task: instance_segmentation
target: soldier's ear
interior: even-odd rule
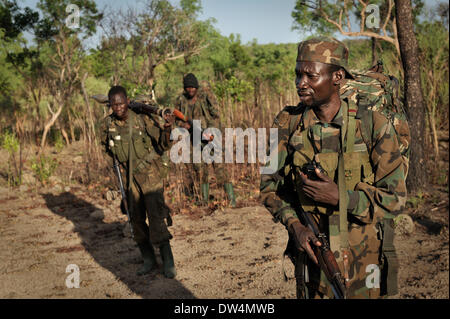
[[[333,81],[335,85],[340,85],[345,78],[345,70],[341,68],[342,69],[336,70],[338,71],[333,72]]]

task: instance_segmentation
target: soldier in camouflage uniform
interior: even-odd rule
[[[333,298],[332,291],[324,274],[318,266],[312,247],[320,245],[311,230],[303,225],[296,213],[299,205],[315,219],[321,232],[326,234],[341,271],[345,278],[348,298],[375,298],[396,293],[398,264],[393,243],[393,217],[401,212],[406,201],[405,170],[397,139],[391,122],[373,104],[369,107],[361,104],[355,91],[348,90],[342,95],[340,89],[353,78],[347,67],[348,51],[344,44],[333,38],[315,38],[299,43],[296,67],[296,85],[301,102],[296,106],[288,106],[279,113],[274,121],[273,127],[278,128],[279,143],[271,160],[278,160],[276,173],[261,176],[261,199],[276,221],[281,222],[288,230],[289,240],[286,252],[296,266],[297,298]],[[304,165],[313,162],[319,163],[325,172],[315,169],[315,176],[308,177],[304,172]]]
[[[140,115],[129,109],[129,102],[124,88],[119,86],[113,86],[108,93],[109,103],[113,113],[104,120],[101,140],[107,154],[112,157],[116,157],[125,172],[125,176],[130,220],[133,230],[133,237],[138,246],[144,261],[142,268],[136,274],[141,275],[149,273],[156,264],[156,260],[153,245],[158,246],[163,260],[164,275],[169,278],[174,278],[176,274],[173,257],[169,241],[172,237],[167,227],[171,225],[170,211],[165,202],[163,193],[164,189],[163,182],[167,174],[168,164],[168,157],[165,152],[170,146],[170,132],[173,118],[166,118],[166,122],[157,116]],[[148,225],[145,221],[148,217]]]
[[[205,83],[200,87],[197,79],[194,74],[190,73],[183,78],[184,92],[177,99],[175,103],[175,108],[179,110],[190,120],[201,120],[202,130],[209,128],[216,128],[221,130],[217,101],[209,85]],[[232,207],[236,207],[236,201],[233,186],[226,171],[223,163],[217,163],[207,164],[203,163],[193,163],[187,165],[187,171],[194,170],[196,179],[200,181],[203,201],[208,203],[209,195],[209,186],[208,175],[209,166],[212,165],[217,178],[217,184],[222,185],[230,201]],[[186,174],[188,192],[193,194],[193,190],[194,182],[192,174]],[[202,146],[206,145],[204,142]]]

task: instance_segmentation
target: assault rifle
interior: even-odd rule
[[[117,156],[113,156],[113,166],[114,170],[119,182],[119,185],[122,199],[121,200],[121,210],[127,215],[129,224],[130,224],[130,228],[132,237],[134,238],[134,233],[129,212],[127,198],[125,190],[123,183],[122,176],[120,170],[119,163],[116,157]]]
[[[217,145],[212,136],[207,138],[202,134],[201,129],[196,126],[194,126],[192,120],[184,116],[179,110],[167,108],[161,108],[157,106],[149,104],[144,103],[139,101],[132,100],[129,104],[129,108],[135,112],[149,115],[151,114],[155,114],[161,117],[167,114],[173,114],[176,119],[180,120],[185,123],[187,123],[188,129],[190,133],[199,134],[202,140],[209,142],[215,147],[221,149],[221,146]],[[98,94],[91,97],[96,101],[103,104],[109,104],[108,96],[102,94]]]
[[[165,114],[169,114],[172,112],[169,108],[163,109],[156,106],[144,103],[139,101],[133,100],[131,100],[128,107],[137,113],[143,113],[148,115],[153,114],[155,114],[162,117]],[[107,96],[102,94],[98,94],[96,95],[90,96],[99,103],[108,105],[109,107],[109,100]],[[184,120],[184,117],[181,119]],[[181,116],[184,116],[181,114],[180,112]]]
[[[311,245],[315,255],[319,263],[320,269],[325,273],[326,277],[330,283],[334,295],[336,299],[346,299],[346,288],[344,283],[344,279],[341,273],[338,265],[333,253],[330,248],[330,246],[325,233],[320,232],[316,223],[310,215],[309,213],[305,212],[301,206],[299,206],[300,216],[304,222],[306,226],[310,228],[321,244],[321,246],[316,246],[313,244]]]

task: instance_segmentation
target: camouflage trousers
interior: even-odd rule
[[[207,164],[203,162],[201,163],[193,163],[185,164],[184,175],[185,185],[191,189],[193,188],[194,184],[198,183],[203,184],[209,184],[209,171],[210,167],[212,167],[217,180],[217,185],[223,185],[231,180],[226,172],[225,164],[221,163],[215,163]]]
[[[132,183],[130,201],[130,213],[131,223],[133,227],[134,235],[134,239],[136,243],[141,244],[150,241],[153,245],[157,246],[162,242],[170,240],[172,236],[168,230],[168,226],[172,226],[172,221],[170,215],[170,208],[165,204],[164,195],[164,180],[159,178],[159,174],[145,173],[147,174],[135,175],[134,179],[134,183]],[[146,221],[148,218],[148,225]]]
[[[386,286],[386,278],[385,273],[388,267],[384,267],[380,262],[382,258],[380,245],[376,243],[376,239],[368,242],[370,247],[365,247],[364,251],[360,251],[356,252],[352,246],[349,261],[349,270],[350,284],[347,290],[347,299],[371,299],[386,298],[387,296],[384,287],[382,292],[381,288]],[[292,237],[289,233],[289,240],[286,252],[295,266],[295,272],[297,296],[298,299],[330,299],[334,298],[333,292],[324,272],[314,263],[304,251],[300,251],[296,248]],[[371,276],[375,274],[373,268],[368,268],[367,265],[376,266],[378,270],[379,280],[377,284],[371,280]],[[342,274],[343,266],[339,261],[338,264]]]
[[[331,299],[335,297],[328,282],[325,278],[325,275],[318,266],[314,264],[304,252],[299,252],[296,258],[295,267],[295,272],[297,296],[298,299]],[[380,296],[380,288],[373,288],[369,289],[360,289],[358,292],[351,288],[348,292],[349,294],[348,299],[375,299],[384,298],[387,296]],[[360,275],[365,277],[367,275],[365,272],[360,274]],[[305,264],[307,269],[305,271]]]

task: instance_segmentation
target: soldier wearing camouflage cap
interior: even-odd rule
[[[289,240],[286,252],[296,266],[297,294],[298,298],[334,298],[332,290],[313,252],[313,248],[321,244],[311,230],[303,225],[297,216],[299,206],[316,221],[320,231],[326,234],[340,270],[344,276],[348,298],[375,298],[396,293],[397,261],[392,241],[393,231],[393,217],[401,212],[406,201],[405,174],[396,134],[390,121],[381,113],[360,104],[356,91],[341,92],[342,85],[354,78],[348,68],[348,50],[343,43],[333,38],[320,37],[301,42],[298,47],[295,84],[301,101],[297,106],[287,106],[275,118],[273,127],[278,129],[279,142],[275,152],[278,162],[278,169],[274,174],[261,175],[260,193],[263,203],[277,221],[281,222],[288,229]],[[316,169],[313,176],[305,174],[304,166],[314,162],[324,170]]]

